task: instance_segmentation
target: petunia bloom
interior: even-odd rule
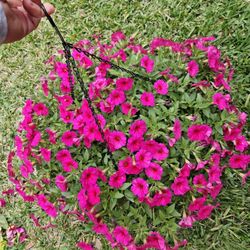
[[[213,95],[213,104],[218,105],[216,106],[220,109],[218,110],[223,110],[228,108],[229,107],[230,95],[225,95],[225,96],[221,93],[217,93]]]
[[[205,205],[203,206],[199,209],[199,210],[197,214],[197,219],[199,220],[203,220],[209,217],[210,217],[211,213],[214,208],[214,206],[210,205]]]
[[[38,104],[35,104],[33,108],[35,113],[39,116],[47,116],[49,113],[48,109],[45,104],[41,103],[36,103]]]
[[[155,98],[153,94],[154,93],[149,92],[145,92],[141,95],[140,100],[142,105],[145,106],[151,107],[155,106]]]
[[[145,121],[143,120],[137,120],[131,124],[130,127],[129,132],[131,136],[140,137],[141,137],[145,134],[147,130],[147,126]]]
[[[159,164],[152,162],[151,162],[149,166],[145,170],[146,175],[150,178],[154,180],[159,180],[157,181],[161,180],[161,178],[163,173],[163,169]]]
[[[133,86],[133,79],[129,78],[120,78],[116,80],[116,85],[118,90],[127,91],[131,90]]]
[[[190,76],[194,78],[198,74],[199,70],[199,66],[197,62],[194,60],[193,60],[189,62],[187,66],[187,69]]]
[[[147,73],[151,73],[153,71],[154,67],[154,60],[150,59],[146,54],[141,60],[141,67],[145,68],[145,69]]]
[[[110,176],[109,185],[114,188],[118,188],[122,187],[126,180],[126,176],[123,172],[119,171],[117,171],[117,172]]]
[[[176,178],[175,178],[174,182],[171,186],[171,188],[174,192],[175,195],[181,196],[188,192],[191,189],[189,185],[188,179],[185,177],[178,177]]]
[[[168,85],[165,81],[161,80],[157,80],[154,84],[154,88],[158,94],[165,95],[169,94],[168,93]]]
[[[188,137],[191,141],[202,141],[207,139],[211,136],[212,132],[212,128],[210,126],[203,124],[199,125],[191,125],[188,129],[188,133],[187,131]]]
[[[132,241],[132,237],[129,233],[125,228],[120,226],[116,226],[114,230],[113,231],[113,235],[117,242],[123,245],[123,246],[127,246]]]
[[[77,134],[73,131],[69,131],[71,130],[64,132],[62,136],[61,140],[65,145],[69,147],[74,145],[75,139],[77,138]]]
[[[131,190],[133,194],[139,198],[143,198],[147,195],[149,190],[148,189],[148,184],[144,179],[140,178],[137,178],[132,181],[132,185]]]
[[[68,187],[67,184],[66,178],[62,175],[57,175],[55,181],[57,187],[63,192],[67,192]]]

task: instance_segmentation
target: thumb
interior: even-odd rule
[[[35,17],[33,18],[38,18],[38,19],[43,17],[44,15],[44,14],[40,6],[41,2],[40,0],[23,0],[23,4],[24,8],[30,16]],[[48,3],[45,3],[44,5],[48,13],[50,14],[54,13],[55,9],[54,6]]]

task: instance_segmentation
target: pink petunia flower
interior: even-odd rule
[[[71,155],[69,151],[70,150],[64,149],[59,151],[58,151],[56,155],[56,157],[57,161],[62,162],[66,160],[71,159]]]
[[[109,230],[107,225],[102,223],[96,223],[93,227],[92,229],[98,234],[106,235],[109,234]]]
[[[220,51],[214,46],[209,46],[207,50],[208,63],[210,68],[215,71],[215,72],[219,70],[220,64]]]
[[[175,178],[174,182],[171,186],[171,188],[174,192],[174,194],[179,196],[179,195],[181,196],[188,192],[191,189],[189,185],[188,179],[185,177],[178,177],[176,178]]]
[[[15,226],[16,225],[9,226],[6,232],[6,236],[8,243],[8,248],[11,247],[12,247],[17,244],[19,245],[23,243],[27,240],[28,236],[26,230],[24,228]]]
[[[163,206],[167,206],[170,202],[171,204],[172,195],[171,191],[168,189],[164,189],[159,192],[158,192],[153,196],[152,201],[153,202],[149,203],[150,207]]]
[[[137,151],[140,150],[141,146],[142,145],[144,140],[143,137],[139,137],[133,136],[128,139],[127,147],[130,152],[132,152],[132,153]]]
[[[73,122],[74,118],[74,112],[72,111],[67,111],[64,107],[60,106],[60,118],[64,123],[68,124]]]
[[[94,206],[100,203],[101,202],[100,195],[101,191],[99,186],[97,184],[89,186],[87,190],[88,201],[92,207],[93,206]]]
[[[128,157],[124,159],[119,161],[118,166],[120,171],[125,173],[128,174],[127,171],[127,169],[130,169],[132,167],[133,163],[133,159],[130,157]]]
[[[211,166],[209,170],[208,169],[209,183],[215,183],[220,182],[220,178],[222,174],[222,169],[221,171],[220,167],[215,165],[216,166]]]
[[[207,183],[207,181],[204,175],[203,174],[199,174],[195,176],[194,175],[193,182],[193,183],[196,187],[197,191],[201,193],[205,190]]]
[[[136,107],[133,107],[131,103],[125,102],[126,103],[122,103],[121,108],[123,114],[133,116],[138,112],[138,109],[134,108]]]
[[[49,92],[48,84],[48,80],[44,77],[41,77],[40,79],[43,92],[46,97],[48,96]]]
[[[200,197],[202,198],[197,198],[189,205],[188,210],[192,212],[200,210],[201,206],[202,207],[206,200],[206,197]]]
[[[51,150],[44,148],[39,149],[41,150],[41,154],[43,158],[46,162],[50,162],[51,156]]]
[[[163,172],[163,168],[158,164],[153,162],[151,162],[148,168],[145,169],[145,172],[148,177],[153,179],[154,180],[159,180],[157,181],[161,180]]]
[[[15,136],[15,144],[17,156],[21,159],[22,159],[23,155],[23,143],[21,137],[17,136]]]
[[[181,169],[179,173],[179,176],[184,177],[188,177],[190,176],[190,172],[192,168],[193,170],[193,165],[189,163],[185,163]]]
[[[25,178],[29,178],[29,175],[33,173],[34,171],[34,169],[32,163],[28,160],[26,160],[23,165],[20,166],[20,171],[23,177]]]
[[[126,96],[124,92],[125,91],[114,89],[116,90],[113,90],[110,94],[108,98],[108,100],[111,104],[116,106],[121,104],[125,102],[126,100]]]
[[[154,153],[158,148],[159,147],[159,143],[158,143],[154,140],[148,140],[144,142],[141,149],[145,150],[149,152],[153,155]]]
[[[126,180],[126,176],[123,172],[119,171],[117,171],[117,172],[110,176],[109,185],[114,188],[118,188],[122,187]]]
[[[224,140],[227,141],[233,141],[237,139],[241,134],[241,129],[239,128],[229,128],[225,127],[223,128]]]
[[[47,116],[49,114],[49,110],[48,109],[44,103],[38,103],[34,105],[33,109],[35,113],[39,116]]]
[[[133,82],[134,82],[132,78],[118,78],[116,81],[116,85],[118,90],[124,91],[128,91],[132,89],[133,87]]]
[[[108,133],[108,141],[110,149],[112,152],[121,148],[125,146],[126,144],[126,136],[123,132],[119,131],[113,131]]]
[[[151,107],[155,106],[155,98],[153,94],[154,93],[149,92],[145,92],[141,95],[140,100],[142,105],[144,106]]]
[[[212,128],[210,126],[203,124],[201,125],[191,125],[188,129],[188,133],[187,131],[188,137],[191,141],[202,141],[207,139],[211,136],[212,132]]]
[[[30,138],[30,143],[31,147],[35,147],[38,146],[39,142],[40,144],[41,138],[42,136],[40,131],[34,131],[32,135],[32,138]]]
[[[199,71],[199,67],[198,63],[194,60],[193,60],[189,62],[187,66],[187,68],[188,72],[191,77],[196,77],[196,75],[197,75]]]
[[[64,171],[66,172],[70,172],[74,169],[77,169],[78,167],[78,163],[72,159],[67,159],[61,162],[61,163]]]
[[[150,59],[146,54],[141,60],[141,67],[145,68],[145,69],[147,73],[151,73],[153,71],[154,67],[154,60]]]
[[[73,100],[71,96],[67,95],[57,96],[56,94],[55,97],[58,101],[61,107],[66,108],[73,104]]]
[[[210,205],[204,205],[206,206],[202,206],[199,210],[197,214],[197,219],[200,220],[204,220],[208,218],[209,216],[210,218],[211,213],[214,208],[214,206]]]
[[[173,128],[174,137],[176,140],[176,141],[180,139],[181,137],[182,130],[181,125],[181,124],[180,120],[176,119],[175,120]]]
[[[24,107],[22,109],[22,115],[27,116],[33,112],[33,101],[31,99],[27,99],[29,100],[26,100]]]
[[[127,58],[127,56],[126,52],[122,49],[121,49],[118,51],[114,54],[113,54],[111,58],[116,58],[120,59],[124,62],[126,62]]]
[[[183,228],[192,228],[193,224],[196,220],[194,216],[185,216],[187,217],[183,217],[179,223],[179,226]]]
[[[99,103],[100,105],[100,109],[102,112],[110,114],[111,113],[114,111],[115,105],[111,103],[112,102],[108,99],[107,99],[105,100],[104,100]]]
[[[223,187],[223,184],[221,183],[219,183],[215,185],[209,184],[208,185],[208,189],[210,194],[213,199],[217,199],[216,198],[220,192]]]
[[[101,140],[101,135],[98,127],[96,123],[94,122],[91,122],[87,123],[83,130],[83,133],[86,138],[88,138],[88,140],[92,141],[97,140]]]
[[[94,167],[89,167],[83,171],[80,179],[81,184],[85,187],[91,186],[95,184],[96,184],[98,177],[97,169]]]
[[[88,197],[87,197],[85,189],[81,189],[77,195],[77,197],[80,209],[84,211],[86,209],[88,202]]]
[[[116,226],[114,230],[113,231],[113,235],[116,241],[124,246],[130,245],[128,244],[132,241],[132,237],[129,233],[125,228],[120,226]]]
[[[166,250],[171,249],[168,246],[168,245],[165,240],[158,232],[152,232],[154,231],[150,232],[149,236],[147,236],[146,243],[140,249],[144,250],[145,249],[151,249]]]
[[[40,194],[38,195],[37,196],[38,205],[51,217],[57,217],[57,211],[54,205],[48,201],[46,197],[44,196],[46,195]]]
[[[127,174],[131,174],[136,175],[142,172],[143,171],[143,167],[141,166],[139,166],[134,163],[132,158],[130,157],[128,157],[124,159],[119,161],[119,162],[118,166],[120,171]]]
[[[148,152],[144,150],[140,150],[140,151],[136,153],[135,157],[136,161],[136,165],[141,166],[139,167],[145,168],[145,169],[149,167],[150,163],[151,163],[152,157],[151,153]]]
[[[234,142],[235,146],[235,148],[236,150],[242,152],[243,152],[247,149],[249,145],[247,140],[246,140],[245,136],[239,136],[239,138],[238,136]]]
[[[214,84],[217,88],[218,87],[223,86],[224,88],[225,89],[229,91],[231,91],[231,88],[228,83],[224,78],[224,74],[222,73],[220,73],[215,77]]]
[[[69,147],[74,145],[75,139],[77,138],[77,134],[74,132],[69,130],[69,131],[64,132],[61,139],[64,144]]]
[[[67,192],[68,187],[66,179],[63,175],[57,175],[55,181],[57,187],[63,192]]]
[[[129,132],[131,136],[138,137],[142,137],[147,131],[147,126],[145,121],[143,120],[137,120],[131,124],[130,127]]]
[[[154,84],[154,88],[158,94],[165,95],[169,94],[168,93],[168,85],[165,81],[161,80],[157,80]]]
[[[90,58],[84,55],[83,55],[80,61],[80,65],[86,69],[87,69],[93,66],[94,63],[93,62]]]
[[[229,107],[230,95],[225,95],[225,96],[221,93],[215,93],[213,96],[213,104],[217,105],[219,109],[219,110],[223,110],[228,108]]]
[[[236,154],[232,156],[229,160],[229,166],[234,169],[236,169],[240,168],[244,170],[246,170],[247,166],[250,162],[250,155],[245,155],[241,154],[241,155]]]
[[[48,128],[46,129],[45,130],[49,136],[49,142],[52,144],[56,144],[56,132]]]
[[[114,32],[111,36],[111,38],[112,42],[116,43],[122,40],[125,40],[126,38],[125,34],[124,33],[120,31],[118,31]]]
[[[167,147],[166,148],[165,144],[161,143],[158,143],[155,147],[154,151],[152,155],[154,159],[158,161],[162,161],[166,159],[169,155],[169,151]]]
[[[6,206],[6,201],[2,198],[0,198],[0,209],[2,206],[2,208]]]
[[[145,197],[148,193],[149,192],[148,187],[149,186],[147,182],[143,179],[141,178],[137,178],[132,181],[132,185],[131,190],[134,195],[141,199],[145,198]]]
[[[93,246],[84,242],[78,242],[76,246],[81,249],[84,250],[94,250]]]

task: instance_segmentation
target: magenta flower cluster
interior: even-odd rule
[[[117,32],[112,35],[110,44],[102,44],[96,36],[96,44],[84,39],[74,45],[92,53],[98,53],[100,57],[155,79],[154,83],[135,78],[121,71],[118,77],[109,63],[95,61],[73,48],[72,55],[77,62],[88,87],[88,93],[97,113],[96,118],[86,98],[83,97],[80,103],[74,101],[70,94],[71,88],[66,64],[61,62],[60,51],[59,56],[53,56],[45,63],[53,68],[48,76],[41,78],[41,88],[43,94],[39,100],[27,100],[22,110],[23,118],[19,125],[15,141],[16,151],[10,153],[8,161],[8,172],[10,180],[15,186],[15,192],[19,193],[25,201],[34,203],[43,211],[50,217],[55,218],[60,214],[75,216],[78,220],[91,225],[92,231],[108,242],[112,248],[135,250],[153,249],[177,249],[187,243],[183,240],[170,247],[171,239],[165,239],[161,230],[164,220],[153,229],[145,228],[148,234],[144,241],[139,243],[135,240],[137,231],[126,224],[113,222],[113,218],[107,218],[113,211],[104,205],[115,201],[116,211],[126,209],[128,215],[131,208],[141,210],[143,206],[156,213],[171,205],[179,203],[185,196],[185,205],[179,212],[181,218],[176,219],[180,227],[193,227],[194,223],[209,218],[214,210],[219,204],[216,199],[223,187],[223,174],[225,169],[240,169],[244,182],[249,174],[248,168],[250,161],[249,142],[244,134],[244,129],[247,119],[247,114],[239,111],[232,101],[229,84],[233,77],[233,69],[228,59],[224,60],[219,50],[211,44],[213,37],[189,39],[181,43],[162,38],[155,38],[150,44],[149,49],[145,49],[132,39],[127,39],[123,32]],[[164,64],[164,56],[157,59],[156,51],[167,51],[178,57],[177,69]],[[93,249],[92,245],[81,240],[76,247],[87,250]],[[75,95],[83,96],[78,82],[74,79]],[[67,197],[69,193],[74,200],[74,209],[69,209]],[[111,162],[106,151],[112,152],[115,162],[114,166]],[[41,225],[33,213],[31,217],[37,227]],[[216,126],[216,114],[223,123],[220,127]],[[12,163],[15,156],[19,159],[20,165]],[[51,193],[50,187],[56,187],[57,193]],[[130,57],[134,59],[133,65],[129,65]],[[127,208],[123,207],[125,202],[129,202]],[[109,194],[119,194],[111,198]],[[80,188],[75,190],[76,182]],[[3,199],[0,206],[4,205]],[[182,76],[178,75],[182,71]]]

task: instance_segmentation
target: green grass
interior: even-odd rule
[[[92,0],[87,1],[79,0],[70,1],[62,0],[50,1],[55,4],[57,11],[54,17],[60,28],[70,43],[81,39],[90,38],[94,34],[103,34],[103,40],[108,39],[112,32],[122,29],[128,37],[135,33],[138,41],[145,45],[154,37],[160,36],[178,41],[191,37],[214,35],[217,39],[215,43],[221,50],[224,56],[229,56],[236,70],[234,79],[232,83],[233,89],[233,98],[242,111],[250,111],[250,58],[249,54],[250,48],[250,2],[241,0],[219,0],[215,1],[203,0],[182,0],[178,1],[168,0],[141,1],[119,0]],[[0,184],[0,191],[10,187],[6,175],[6,154],[13,146],[12,142],[22,106],[25,99],[36,95],[35,87],[39,82],[40,76],[49,72],[43,62],[61,46],[60,42],[48,22],[44,20],[36,31],[22,41],[9,45],[0,46]],[[250,206],[249,183],[245,187],[241,187],[240,178],[235,174],[226,174],[225,188],[217,200],[223,205],[213,214],[212,218],[202,223],[196,224],[193,230],[183,230],[179,232],[181,238],[187,237],[189,243],[187,249],[193,250],[220,249],[230,250],[234,249],[245,250],[250,249]],[[84,225],[76,221],[70,223],[63,217],[57,218],[58,228],[45,231],[34,228],[32,222],[27,218],[28,209],[32,209],[29,204],[24,204],[19,197],[10,197],[6,208],[0,210],[2,215],[6,218],[9,225],[15,224],[26,228],[30,237],[26,245],[27,249],[75,249],[74,245],[77,240],[87,239],[91,236],[85,230]],[[22,249],[22,246],[16,246],[12,249]],[[111,249],[103,245],[100,249]],[[248,132],[250,124],[248,119]]]

